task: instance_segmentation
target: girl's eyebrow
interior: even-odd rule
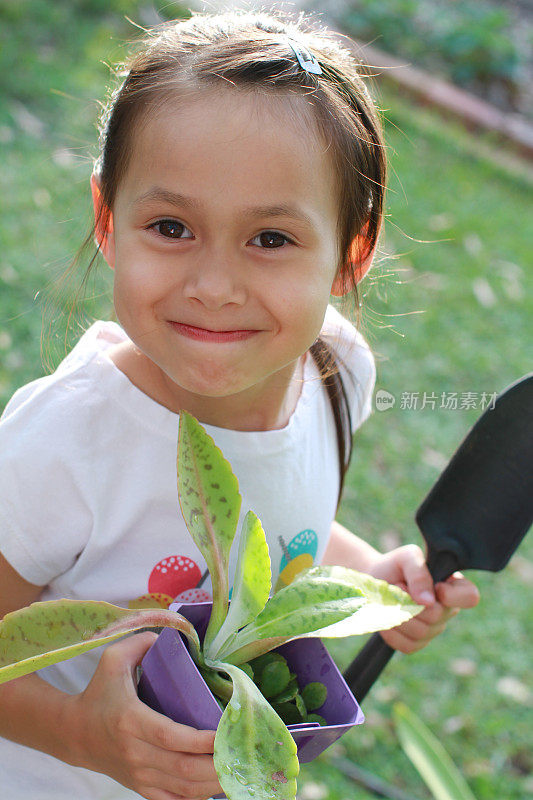
[[[270,206],[255,206],[244,209],[239,213],[243,218],[250,219],[275,216],[295,219],[311,228],[315,227],[312,218],[299,208],[289,204],[282,203]],[[156,186],[141,195],[132,202],[132,206],[136,207],[151,201],[162,202],[179,207],[191,208],[197,210],[203,207],[199,200]]]

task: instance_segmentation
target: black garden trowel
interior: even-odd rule
[[[415,518],[427,544],[427,563],[434,582],[443,581],[457,570],[478,569],[496,572],[504,568],[526,534],[533,520],[533,372],[510,386],[496,398],[494,404],[488,407],[472,428],[419,508]],[[376,633],[366,643],[343,675],[358,702],[363,699],[395,651]]]

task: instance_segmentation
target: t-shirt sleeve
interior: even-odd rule
[[[331,346],[336,356],[344,387],[348,400],[351,415],[352,433],[356,431],[369,416],[372,410],[372,400],[376,379],[376,370],[374,358],[368,344],[360,332],[332,306],[328,306],[325,322],[321,334]]]
[[[71,567],[87,542],[91,526],[90,514],[83,498],[83,490],[73,468],[77,448],[72,436],[72,406],[57,396],[57,390],[48,390],[45,377],[19,390],[10,401],[0,420],[0,551],[15,570],[26,580],[37,585],[45,585]]]

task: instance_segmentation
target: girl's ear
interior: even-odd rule
[[[113,216],[112,212],[105,204],[102,197],[99,178],[93,172],[90,181],[93,203],[95,222],[95,242],[97,246],[102,253],[109,266],[113,269],[115,264],[115,250],[114,235]]]
[[[348,257],[341,271],[335,277],[331,289],[332,296],[342,297],[348,293],[355,280],[355,286],[363,279],[371,267],[375,252],[375,244],[372,248],[367,235],[368,229],[368,221],[361,231],[353,240],[350,249]],[[350,280],[346,281],[345,276],[349,276]]]

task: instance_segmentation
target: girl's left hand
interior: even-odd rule
[[[404,653],[412,653],[421,649],[445,629],[447,621],[458,614],[460,609],[474,607],[478,604],[480,597],[477,587],[457,571],[445,581],[434,585],[425,561],[424,552],[416,545],[406,545],[379,556],[367,571],[373,576],[387,581],[398,586],[408,592],[417,603],[426,606],[424,610],[415,617],[400,626],[381,633],[382,638],[391,647]]]

